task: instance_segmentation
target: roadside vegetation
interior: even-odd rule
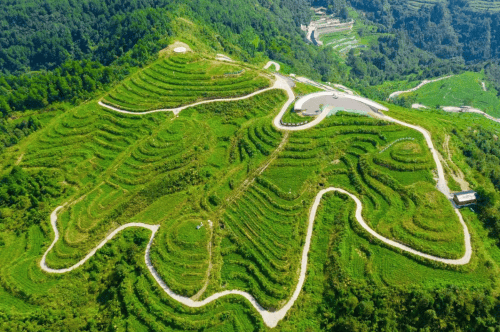
[[[294,102],[289,108],[282,118],[282,122],[285,123],[296,124],[300,123],[309,122],[315,119],[315,117],[308,116],[304,116],[295,112],[294,107]]]
[[[293,89],[295,95],[298,96],[306,95],[312,93],[322,91],[322,90],[317,87],[305,84],[306,83],[303,83],[295,81],[295,86],[291,89]]]

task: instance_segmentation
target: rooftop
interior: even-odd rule
[[[467,191],[463,192],[455,193],[454,195],[457,199],[460,202],[464,202],[474,200],[476,199],[476,192],[472,191]]]

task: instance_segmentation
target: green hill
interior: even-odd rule
[[[477,114],[442,112],[437,106],[470,105],[500,116],[495,77],[496,35],[479,47],[468,65],[463,59],[472,50],[468,27],[479,10],[456,1],[433,3],[397,1],[350,1],[356,12],[343,0],[197,1],[101,1],[67,2],[11,0],[0,5],[0,94],[0,331],[498,331],[500,292],[500,124]],[[352,37],[367,47],[347,52],[345,58],[334,57],[332,48],[307,45],[299,24],[310,21],[310,5],[326,6],[325,12],[349,14],[357,20],[352,34],[324,36],[329,43]],[[309,129],[280,124],[276,116],[283,111],[286,124],[302,123],[305,118],[291,111],[298,97],[317,92],[327,88],[330,100],[372,97],[390,110],[358,113],[338,108]],[[457,192],[465,187],[477,191],[478,203],[455,211],[445,187]],[[410,89],[423,79],[453,73],[454,77],[427,85],[400,100],[381,102],[393,91]],[[496,31],[495,13],[483,11],[476,26],[481,31]],[[270,58],[280,62],[278,72],[262,68]],[[425,104],[429,109],[414,110],[400,106],[413,102]],[[185,43],[186,54],[171,51],[180,42]],[[340,84],[350,87],[345,92],[328,90]]]
[[[406,97],[426,106],[438,108],[442,106],[471,106],[481,110],[495,117],[500,117],[500,100],[497,92],[493,86],[489,84],[484,74],[478,73],[466,72],[438,82],[427,84],[415,92],[401,97]],[[483,88],[483,83],[484,81],[485,87]]]
[[[1,207],[0,286],[7,302],[0,307],[2,328],[21,328],[25,321],[38,322],[41,308],[53,307],[49,317],[57,319],[42,326],[58,329],[58,320],[78,331],[87,327],[141,330],[260,330],[265,323],[247,301],[237,296],[224,297],[201,308],[189,308],[179,304],[158,287],[144,263],[144,251],[150,235],[147,230],[129,229],[120,233],[77,270],[57,276],[42,272],[37,263],[53,237],[47,215],[58,205],[67,203],[57,217],[61,238],[46,257],[50,268],[64,268],[75,264],[116,227],[132,222],[161,225],[152,245],[151,261],[161,278],[176,294],[203,299],[218,292],[236,289],[250,293],[267,310],[280,309],[296,288],[309,210],[315,196],[322,187],[342,187],[360,198],[364,207],[363,214],[371,228],[383,236],[429,254],[449,258],[460,258],[464,253],[462,228],[450,204],[434,187],[432,157],[420,133],[408,128],[367,117],[340,112],[310,130],[283,133],[271,124],[287,98],[283,90],[270,90],[240,101],[211,103],[188,108],[175,117],[169,111],[149,114],[124,114],[98,105],[99,97],[45,119],[42,128],[2,153]],[[429,292],[452,284],[462,288],[495,289],[492,277],[497,269],[497,262],[484,263],[497,248],[483,249],[482,242],[474,234],[474,245],[480,253],[468,267],[454,269],[417,259],[375,242],[352,218],[353,203],[342,195],[328,195],[323,199],[315,223],[306,284],[293,310],[278,326],[278,330],[302,329],[293,325],[324,330],[322,321],[331,319],[327,312],[317,313],[322,303],[340,289],[337,278],[357,286],[346,292],[362,299],[358,292],[367,285],[387,290],[404,288]],[[260,72],[242,64],[213,61],[214,54],[194,50],[193,54],[169,55],[134,73],[103,97],[104,102],[135,111],[189,104],[197,100],[245,95],[270,85]],[[484,232],[471,212],[465,214],[474,232]],[[70,322],[66,315],[77,306],[78,315]],[[297,91],[316,90],[299,84]],[[396,108],[397,116],[411,113]],[[166,87],[176,84],[181,88],[172,91]],[[343,272],[331,272],[331,263]],[[206,220],[214,222],[212,230]]]
[[[189,53],[185,55],[170,56],[166,59],[162,59],[154,63],[146,69],[137,73],[112,91],[103,100],[106,104],[133,111],[143,111],[166,108],[173,108],[202,100],[243,96],[262,88],[269,86],[269,79],[259,75],[257,70],[210,59],[204,59]]]

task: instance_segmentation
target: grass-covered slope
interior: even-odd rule
[[[144,111],[158,109],[173,108],[193,103],[197,101],[221,98],[227,98],[247,95],[259,89],[269,87],[269,79],[263,76],[256,70],[243,66],[215,60],[206,59],[195,54],[188,53],[169,57],[160,60],[129,78],[106,96],[103,101],[107,104],[126,110],[135,111]]]
[[[471,106],[479,109],[493,116],[500,117],[500,100],[495,89],[488,83],[486,77],[481,73],[466,72],[437,82],[427,84],[415,92],[410,94],[409,97],[419,103],[430,107],[451,106]],[[483,89],[483,81],[485,85]]]

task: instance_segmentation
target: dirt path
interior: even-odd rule
[[[251,173],[236,190],[234,194],[227,198],[226,202],[226,206],[237,200],[253,183],[256,177],[262,174],[268,167],[277,157],[283,149],[288,141],[289,133],[285,132],[282,140],[279,145],[272,153],[265,163],[253,171]]]
[[[500,123],[500,119],[492,116],[482,111],[482,110],[467,106],[460,107],[452,106],[444,106],[440,107],[446,112],[455,113],[474,113],[482,115],[488,119],[494,121],[498,123]]]
[[[203,294],[206,290],[210,281],[210,275],[212,268],[212,251],[213,231],[213,222],[209,219],[208,222],[210,229],[211,234],[210,239],[207,245],[207,250],[209,254],[209,265],[206,274],[206,280],[202,288],[193,296],[190,298],[194,301],[197,301]]]
[[[275,69],[277,72],[280,71],[280,64],[276,62],[272,61],[269,61],[264,67],[264,69],[269,69],[273,64],[275,67]]]
[[[442,159],[445,164],[449,170],[449,174],[451,175],[455,182],[457,182],[460,186],[462,191],[470,190],[469,183],[465,179],[465,177],[462,171],[452,160],[452,155],[449,147],[450,135],[445,135],[445,139],[443,145],[443,147],[447,155],[447,160]]]
[[[24,156],[24,153],[20,155],[16,161],[15,164],[17,166],[20,164]]]
[[[216,60],[220,61],[233,62],[235,61],[226,55],[222,54],[217,54],[216,56]]]

